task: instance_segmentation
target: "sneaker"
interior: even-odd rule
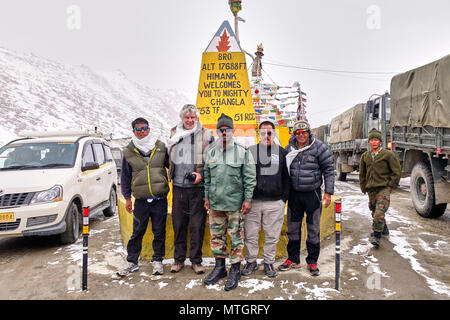
[[[316,264],[308,264],[308,269],[310,272],[312,276],[318,276],[320,273],[319,269],[317,268]]]
[[[139,271],[139,267],[138,265],[134,263],[128,262],[128,266],[123,269],[117,272],[117,275],[121,277],[124,277],[132,273]]]
[[[288,259],[277,268],[281,271],[286,271],[291,269],[292,268],[300,268],[300,263],[295,263]]]
[[[184,266],[184,262],[175,261],[171,267],[171,273],[177,273],[182,270]]]
[[[252,274],[253,272],[254,271],[258,269],[257,263],[256,261],[254,262],[247,262],[244,268],[241,273],[244,276],[248,276]]]
[[[265,274],[269,277],[274,278],[272,277],[276,277],[277,274],[273,266],[273,264],[264,263],[264,268]]]
[[[152,274],[155,275],[162,275],[163,273],[163,265],[161,261],[153,261],[152,266],[153,264],[153,270]]]
[[[191,267],[194,271],[197,274],[201,274],[205,273],[205,269],[204,266],[201,265],[201,263],[197,264],[196,263],[192,263]]]
[[[383,233],[379,232],[375,232],[371,233],[371,239],[370,241],[372,245],[374,245],[375,248],[379,248],[380,246],[381,234]]]

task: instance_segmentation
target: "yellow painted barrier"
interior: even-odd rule
[[[125,206],[125,199],[120,196],[118,203],[121,237],[125,248],[132,234],[133,224],[133,215],[127,212]],[[320,235],[321,239],[329,236],[334,233],[335,221],[334,202],[342,199],[332,196],[332,204],[327,208],[323,208],[321,218]],[[165,259],[173,258],[174,250],[174,234],[172,225],[171,206],[172,197],[170,191],[168,198],[169,203],[166,227],[166,252]],[[153,253],[152,245],[153,237],[151,230],[151,221],[149,221],[149,225],[143,239],[141,259],[146,260],[151,260]],[[287,232],[287,215],[285,212],[285,220],[282,229],[277,247],[276,258],[287,257],[287,245],[288,241]],[[213,257],[210,247],[210,239],[211,239],[208,221],[207,220],[202,250],[203,257]],[[304,218],[302,229],[302,248],[305,248],[306,234],[306,223]],[[260,247],[259,256],[262,256],[262,246],[264,242],[264,233],[261,229],[259,240]],[[228,253],[230,247],[228,241]],[[189,249],[189,240],[187,243]]]

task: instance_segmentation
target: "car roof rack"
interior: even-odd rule
[[[72,136],[79,137],[83,136],[92,137],[105,138],[105,134],[102,133],[97,131],[94,132],[89,130],[62,130],[58,131],[25,131],[19,134],[24,138],[38,138],[61,137],[65,137]]]

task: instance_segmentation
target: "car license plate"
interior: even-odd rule
[[[0,222],[11,222],[15,221],[14,217],[14,213],[12,212],[8,212],[4,213],[0,213]]]

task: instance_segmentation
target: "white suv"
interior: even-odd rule
[[[47,133],[30,135],[26,138],[15,140],[0,148],[0,237],[9,236],[36,236],[60,234],[61,242],[66,244],[75,242],[79,236],[82,223],[82,207],[90,207],[90,215],[103,211],[104,216],[113,216],[117,211],[117,175],[116,166],[109,147],[103,138],[86,133],[70,133],[54,135]]]

